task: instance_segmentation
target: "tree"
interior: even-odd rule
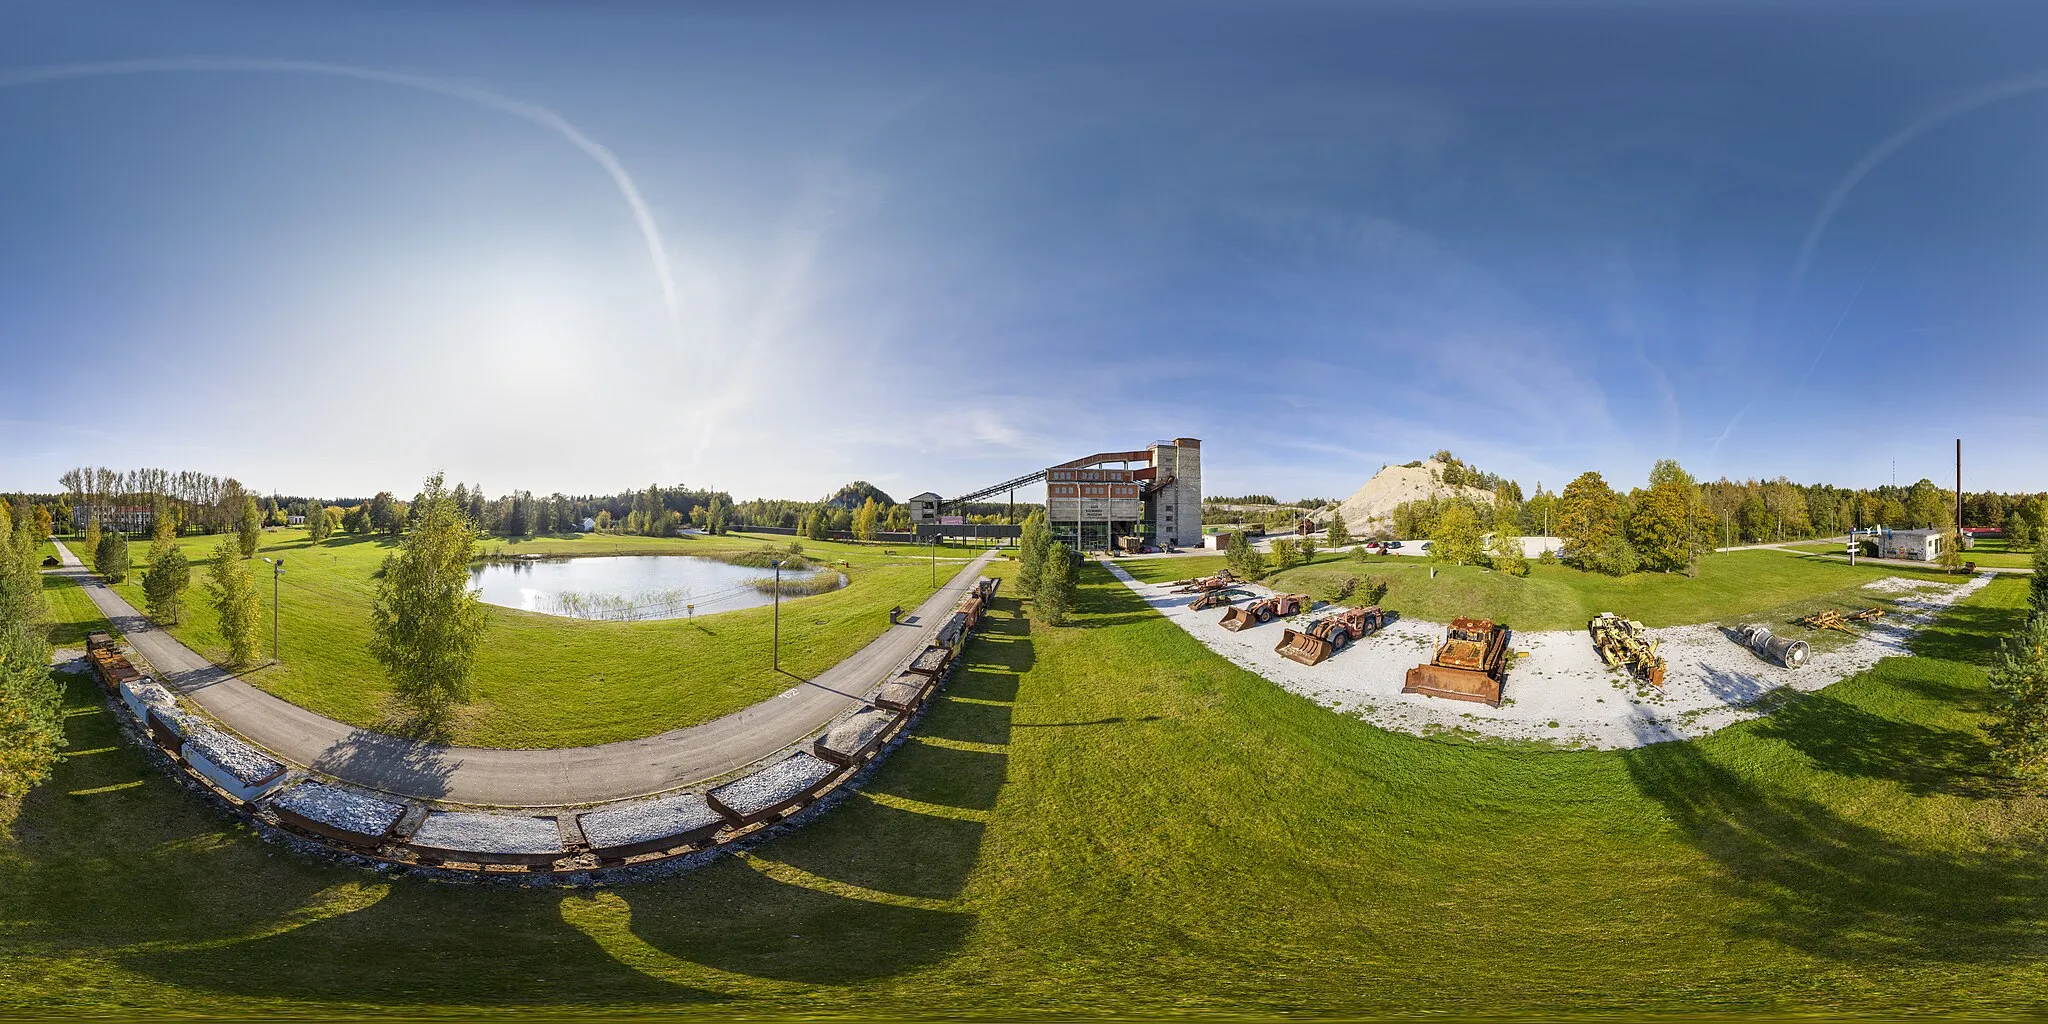
[[[285,515],[278,505],[273,496],[268,502],[263,517],[263,526],[283,526],[288,523]]]
[[[1304,564],[1306,559],[1301,550],[1299,542],[1291,538],[1279,538],[1271,541],[1268,547],[1267,563],[1271,572],[1283,572]]]
[[[253,498],[245,495],[237,526],[237,544],[244,558],[253,557],[261,545],[262,523],[262,514]]]
[[[1656,483],[1635,502],[1627,521],[1627,537],[1639,554],[1644,567],[1654,571],[1682,570],[1690,566],[1695,550],[1687,488],[1673,481]]]
[[[1046,549],[1043,572],[1038,591],[1034,597],[1034,607],[1038,618],[1050,625],[1063,625],[1068,619],[1074,607],[1077,595],[1080,555],[1063,542],[1054,542]]]
[[[151,566],[143,575],[143,586],[150,616],[162,623],[175,625],[181,621],[183,595],[190,582],[190,568],[188,560],[180,549],[172,545],[162,556],[153,558]]]
[[[152,565],[161,560],[167,553],[175,548],[176,527],[174,518],[166,511],[154,517],[152,527],[152,541],[149,555]]]
[[[866,542],[874,541],[878,526],[877,521],[881,513],[880,509],[874,498],[870,495],[856,512],[854,518],[854,532],[858,540]]]
[[[97,551],[103,532],[98,516],[93,515],[89,517],[84,537],[84,548],[90,553]]]
[[[2031,616],[2037,621],[2048,618],[2048,543],[2038,546],[2032,560],[2032,574],[2030,578],[2029,605]]]
[[[1023,593],[1034,597],[1042,581],[1047,554],[1052,544],[1047,518],[1043,512],[1034,512],[1026,520],[1020,533],[1018,586]]]
[[[352,535],[361,535],[369,533],[373,528],[367,505],[357,504],[344,511],[341,520],[341,529]]]
[[[54,525],[53,518],[49,508],[39,505],[33,512],[31,522],[33,538],[38,541],[46,541],[52,536]]]
[[[332,535],[334,524],[327,506],[322,502],[315,500],[308,500],[305,516],[309,539],[313,544],[322,543]]]
[[[2035,613],[2016,635],[2003,642],[1989,678],[1995,697],[1986,731],[1994,744],[1993,763],[2004,773],[2015,778],[2034,781],[2048,775],[2048,615]]]
[[[1530,571],[1523,542],[1515,524],[1516,517],[1502,516],[1496,518],[1488,556],[1491,566],[1495,569],[1517,577],[1527,576]]]
[[[1432,558],[1461,565],[1478,563],[1481,554],[1482,536],[1478,513],[1468,501],[1455,500],[1448,503],[1439,515],[1430,536]]]
[[[402,531],[405,518],[394,497],[389,491],[379,491],[372,499],[368,506],[369,530],[395,536]]]
[[[1331,549],[1347,546],[1353,542],[1346,522],[1341,514],[1333,514],[1327,533],[1327,543]]]
[[[0,537],[0,799],[21,797],[33,786],[47,778],[63,740],[61,708],[62,694],[51,672],[47,608],[35,553],[34,528],[26,516]]]
[[[427,478],[421,500],[426,506],[398,553],[385,559],[372,606],[370,652],[385,668],[396,698],[418,725],[433,728],[443,722],[451,705],[467,698],[475,657],[488,623],[485,607],[468,587],[477,531],[446,490],[440,473]]]
[[[1260,552],[1245,534],[1240,532],[1227,534],[1226,565],[1236,578],[1248,581],[1262,579],[1270,572],[1268,560],[1264,553]]]
[[[207,582],[211,602],[219,617],[219,630],[228,648],[228,663],[232,665],[246,664],[254,659],[258,645],[258,600],[246,560],[239,555],[238,546],[231,538],[222,537],[209,562]]]
[[[1618,532],[1619,499],[1598,472],[1589,471],[1572,480],[1559,498],[1555,531],[1564,540],[1563,549],[1567,560],[1578,561],[1600,548]]]
[[[2032,547],[2034,540],[2031,526],[2026,516],[2017,509],[2008,514],[2002,526],[2002,531],[2006,539],[2009,551],[2025,551]]]
[[[94,551],[94,569],[110,583],[119,583],[125,579],[130,569],[130,552],[125,534],[116,530],[105,532]]]
[[[1961,542],[1961,538],[1954,524],[1950,522],[1941,526],[1939,561],[1944,571],[1953,574],[1961,571],[1965,563],[1965,552]]]
[[[595,526],[597,531],[602,532],[608,532],[611,528],[613,524],[613,519],[609,510],[600,510],[595,518]]]

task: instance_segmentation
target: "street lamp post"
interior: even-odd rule
[[[273,559],[264,556],[265,562],[273,565],[273,649],[272,664],[276,664],[280,661],[278,638],[278,585],[284,570],[283,558]]]
[[[779,672],[779,587],[780,571],[784,561],[777,559],[772,559],[771,566],[775,572],[773,592],[774,598],[772,645],[772,668]]]

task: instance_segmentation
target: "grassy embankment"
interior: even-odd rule
[[[771,609],[764,607],[677,620],[621,623],[577,620],[495,607],[475,672],[473,699],[458,712],[454,743],[498,747],[564,747],[623,740],[703,722],[768,698],[793,684],[791,674],[812,677],[883,633],[891,605],[913,606],[932,592],[930,559],[871,546],[805,542],[813,558],[848,561],[850,585],[832,593],[783,601],[781,675],[770,669]],[[253,667],[243,678],[274,694],[345,723],[374,727],[385,721],[389,690],[383,671],[368,652],[373,575],[397,542],[382,538],[338,537],[316,547],[297,529],[266,532],[259,555],[284,558],[287,567],[280,591],[281,665]],[[480,546],[514,553],[593,554],[708,554],[762,549],[766,541],[740,538],[653,538],[607,535],[570,535],[517,542],[487,541]],[[226,657],[217,616],[206,600],[204,564],[220,537],[185,537],[179,542],[195,565],[183,621],[169,632],[216,661]],[[268,658],[272,589],[268,564],[251,562],[261,606],[262,656]],[[149,555],[146,542],[133,544],[134,573],[114,589],[138,609],[146,606],[140,582]],[[937,578],[943,584],[964,562],[958,555],[937,561]]]
[[[1919,651],[1704,740],[1621,752],[1541,752],[1397,735],[1323,710],[1219,659],[1091,565],[1071,628],[1035,626],[1005,597],[946,696],[864,792],[794,835],[677,880],[590,893],[432,885],[305,861],[254,841],[145,766],[116,737],[88,686],[71,689],[73,757],[22,808],[14,847],[0,847],[0,1011],[294,1014],[475,1008],[487,1012],[946,1015],[982,1012],[1404,1014],[2048,1012],[2048,806],[1985,775],[1983,658],[1993,638],[2019,625],[2022,582],[2000,579],[1919,637]]]
[[[1771,549],[1719,553],[1702,559],[1698,576],[1645,572],[1617,578],[1557,565],[1531,564],[1531,575],[1522,578],[1469,566],[1439,566],[1433,579],[1428,558],[1377,555],[1361,562],[1343,554],[1320,554],[1310,563],[1261,581],[1268,586],[1327,599],[1330,589],[1348,576],[1372,576],[1390,584],[1381,606],[1424,621],[1445,622],[1456,616],[1489,617],[1520,630],[1581,629],[1597,613],[1610,610],[1656,627],[1695,623],[1785,622],[1823,608],[1848,610],[1892,603],[1895,596],[1864,589],[1863,584],[1888,576],[1905,576],[1955,584],[1956,577],[1893,566],[1848,566]],[[1222,556],[1181,559],[1130,559],[1118,563],[1140,581],[1163,582],[1211,573],[1224,568]]]

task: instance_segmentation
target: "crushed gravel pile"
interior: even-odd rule
[[[1386,466],[1340,504],[1338,510],[1353,533],[1359,536],[1369,536],[1373,528],[1390,523],[1394,508],[1405,502],[1435,497],[1462,495],[1476,502],[1491,505],[1495,498],[1491,491],[1471,486],[1451,486],[1440,482],[1445,463],[1432,459],[1417,467]]]
[[[926,686],[926,678],[919,676],[904,674],[893,678],[878,690],[874,699],[878,705],[898,710],[907,710],[914,706],[922,697]]]
[[[1714,624],[1691,625],[1650,630],[1669,666],[1663,692],[1605,667],[1583,630],[1513,633],[1510,646],[1527,655],[1513,660],[1499,708],[1400,692],[1408,669],[1427,662],[1444,634],[1444,626],[1396,616],[1382,632],[1352,645],[1316,667],[1285,660],[1274,651],[1284,626],[1278,622],[1232,634],[1218,626],[1219,610],[1190,611],[1191,596],[1170,594],[1170,587],[1139,583],[1112,563],[1110,570],[1151,605],[1219,654],[1294,693],[1389,729],[1420,735],[1444,733],[1551,742],[1574,748],[1620,749],[1701,736],[1761,714],[1759,699],[1779,688],[1814,691],[1868,669],[1883,658],[1907,654],[1910,637],[1944,607],[1975,592],[1991,579],[1989,574],[1921,596],[1899,598],[1895,611],[1837,649],[1816,653],[1806,666],[1795,671],[1764,660]]]
[[[410,840],[412,845],[454,852],[509,854],[541,854],[562,852],[561,834],[554,818],[467,812],[436,811],[429,814]]]
[[[694,793],[653,800],[645,800],[609,807],[582,815],[580,821],[583,834],[593,848],[601,850],[627,846],[697,832],[723,823],[723,817],[709,808],[703,796]]]
[[[928,675],[934,675],[941,671],[950,654],[947,648],[939,646],[931,646],[922,651],[913,661],[910,666],[912,670]]]
[[[1863,584],[1864,588],[1892,594],[1911,594],[1927,588],[1932,588],[1939,591],[1956,585],[1921,579],[1896,576],[1889,576]]]
[[[836,766],[807,753],[797,753],[760,771],[710,791],[709,796],[738,815],[749,816],[770,810],[811,791],[837,771]]]
[[[273,806],[343,831],[366,836],[383,836],[395,825],[405,810],[404,805],[375,798],[359,792],[316,781],[308,781],[292,788],[271,801]]]
[[[196,751],[245,786],[256,786],[283,773],[286,766],[238,739],[213,728],[201,726],[189,733],[186,740],[188,752]]]
[[[897,717],[895,712],[879,708],[864,708],[828,729],[818,741],[821,747],[845,758],[850,759],[870,749],[884,732],[894,723]]]

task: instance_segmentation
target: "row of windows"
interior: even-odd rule
[[[1141,496],[1137,485],[1125,484],[1048,484],[1049,497],[1068,498],[1072,497],[1135,499]]]
[[[1131,480],[1133,471],[1125,470],[1069,470],[1048,470],[1047,474],[1048,480],[1059,481],[1107,482],[1123,482]]]

